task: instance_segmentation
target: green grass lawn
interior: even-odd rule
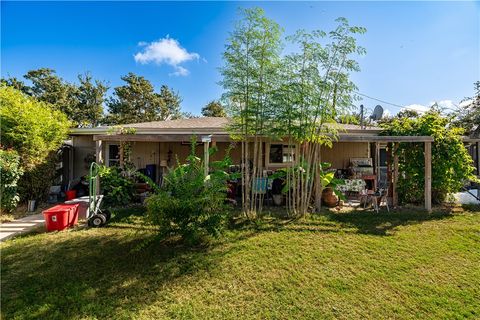
[[[195,319],[334,319],[480,319],[480,212],[467,212],[455,214],[439,213],[429,215],[420,212],[386,213],[361,212],[329,213],[302,221],[268,220],[255,226],[239,226],[224,237],[199,247],[187,248],[177,243],[153,241],[146,248],[138,250],[141,243],[154,237],[154,231],[143,225],[140,213],[130,209],[131,216],[124,212],[114,217],[108,227],[26,236],[1,244],[1,303],[2,319],[54,318],[61,319],[151,319],[172,318]]]

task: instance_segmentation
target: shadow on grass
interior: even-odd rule
[[[178,280],[200,272],[211,272],[232,248],[228,243],[250,236],[248,232],[234,235],[223,241],[213,241],[207,245],[188,247],[175,239],[167,241],[150,241],[156,237],[156,233],[151,231],[139,232],[122,228],[122,224],[143,214],[139,211],[132,211],[133,215],[127,215],[122,211],[112,218],[110,226],[106,228],[63,232],[22,239],[2,247],[2,271],[1,288],[2,318],[43,319],[110,318],[132,318],[141,310],[154,302],[169,301],[169,287]],[[149,243],[140,250],[135,250],[144,243]]]
[[[383,236],[390,235],[397,227],[422,223],[427,221],[451,218],[453,214],[447,211],[439,211],[431,213],[428,213],[422,210],[405,210],[399,211],[393,210],[389,212],[385,211],[381,211],[377,213],[373,211],[358,210],[354,210],[349,212],[337,213],[329,212],[325,214],[329,221],[335,222],[346,228],[353,227],[357,233]]]
[[[337,212],[326,210],[319,214],[314,214],[307,218],[298,219],[286,218],[285,215],[277,216],[274,210],[255,222],[243,225],[239,223],[237,227],[245,229],[250,227],[258,231],[280,231],[285,230],[299,232],[347,233],[356,233],[383,236],[388,236],[393,234],[396,228],[400,226],[419,224],[428,221],[445,219],[453,216],[452,212],[448,210],[438,210],[432,213],[414,208],[412,209],[393,210],[389,212],[385,211],[376,212],[372,210],[356,209],[346,212]]]
[[[213,241],[207,245],[188,247],[175,240],[165,241],[152,241],[157,235],[151,230],[138,230],[144,212],[140,209],[115,211],[108,228],[102,228],[36,236],[7,244],[2,247],[2,270],[1,287],[2,318],[70,319],[83,318],[132,318],[141,310],[154,303],[169,305],[172,301],[172,286],[182,281],[196,281],[191,276],[200,273],[213,273],[225,256],[240,248],[232,243],[255,236],[262,232],[307,232],[372,234],[382,236],[389,235],[398,226],[416,224],[431,220],[443,219],[453,216],[447,212],[428,214],[422,211],[388,212],[355,211],[340,213],[329,212],[306,219],[296,220],[267,216],[254,222],[237,219],[231,226],[233,230],[223,240]],[[140,250],[135,250],[144,243],[149,243]],[[132,228],[124,226],[130,223]]]

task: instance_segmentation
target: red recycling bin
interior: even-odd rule
[[[79,204],[60,204],[46,210],[42,212],[44,216],[47,231],[60,231],[72,226],[78,223],[78,212]]]

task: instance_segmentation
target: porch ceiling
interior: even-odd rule
[[[94,135],[93,137],[95,141],[117,141],[162,142],[175,142],[190,141],[193,134],[117,134],[105,135]],[[427,136],[388,136],[366,135],[350,135],[340,134],[338,137],[338,142],[417,142],[433,142],[433,137]],[[212,141],[223,142],[230,142],[232,140],[228,134],[212,134]],[[203,134],[195,134],[200,138]]]
[[[192,136],[193,135],[197,135],[199,140],[202,138],[200,137],[206,134],[114,134],[112,135],[94,135],[93,137],[94,141],[121,141],[154,142],[177,142],[190,141]],[[212,137],[212,141],[223,142],[228,142],[232,141],[229,135],[218,135],[214,134]]]

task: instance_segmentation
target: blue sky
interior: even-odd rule
[[[107,81],[111,87],[121,84],[120,77],[130,71],[145,76],[158,88],[164,83],[172,87],[183,97],[182,110],[199,114],[202,107],[209,101],[220,97],[223,89],[216,84],[221,79],[218,69],[222,64],[222,53],[229,33],[233,28],[238,8],[257,6],[264,8],[267,16],[277,21],[288,35],[300,28],[330,30],[336,17],[344,16],[353,24],[367,27],[367,33],[358,39],[367,50],[367,55],[358,60],[363,71],[352,76],[361,93],[403,106],[412,105],[419,108],[437,100],[448,107],[473,94],[473,82],[480,79],[480,2],[218,2],[11,2],[1,1],[1,75],[20,77],[31,69],[45,67],[55,69],[60,76],[73,82],[78,74],[88,71],[96,78]],[[393,105],[381,104],[393,114],[401,109]],[[365,98],[363,102],[370,109],[378,103]]]

